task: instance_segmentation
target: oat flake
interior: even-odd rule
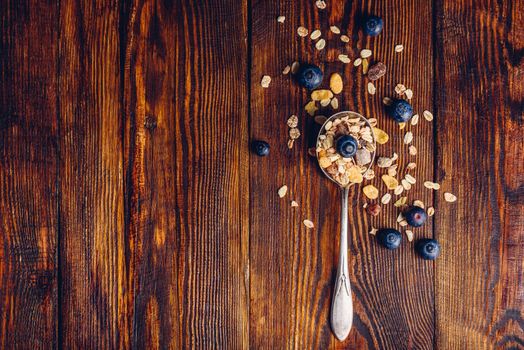
[[[344,63],[350,63],[351,61],[349,57],[347,56],[349,55],[343,54],[339,54],[338,57],[339,60]]]
[[[395,91],[398,95],[402,96],[405,92],[406,91],[406,87],[402,84],[401,85],[400,83],[395,86]]]
[[[372,55],[372,51],[368,49],[364,49],[360,51],[360,57],[363,58],[367,58],[371,56]]]
[[[298,207],[299,206],[297,202],[293,200],[292,202],[291,200],[291,207]]]
[[[289,188],[285,185],[282,186],[282,187],[278,189],[278,194],[280,198],[282,198],[286,196],[288,189]]]
[[[307,219],[303,220],[304,227],[305,226],[310,229],[314,228],[314,226],[313,222]]]
[[[433,115],[430,111],[426,110],[423,113],[424,118],[428,121],[432,121],[433,119]]]
[[[292,115],[288,118],[287,123],[287,125],[291,128],[296,128],[298,124],[298,117],[296,115]]]
[[[429,215],[430,217],[434,215],[435,211],[436,210],[432,207],[429,207],[427,210],[428,217]]]
[[[409,147],[409,154],[414,156],[415,155],[417,154],[417,150],[415,146],[411,145]]]
[[[349,36],[345,35],[341,35],[340,40],[341,38],[341,41],[345,43],[349,43],[350,41],[350,40]]]
[[[411,132],[407,132],[404,137],[404,144],[410,144],[412,142],[413,138],[413,133]]]
[[[340,34],[340,29],[336,26],[330,26],[331,33],[332,31],[335,34]]]
[[[331,101],[331,107],[334,109],[338,109],[339,107],[338,99],[335,96]]]
[[[367,87],[368,93],[372,95],[374,95],[376,93],[376,89],[375,85],[371,82],[368,82]]]
[[[317,8],[322,10],[326,8],[326,6],[327,6],[325,1],[321,0],[317,0],[315,3]]]
[[[278,15],[277,20],[279,23],[284,23],[285,21],[285,16],[279,16]]]
[[[425,206],[423,202],[419,200],[416,200],[413,202],[413,206],[416,206],[424,209],[425,207]]]
[[[391,98],[388,97],[384,97],[382,101],[384,105],[388,106],[392,104],[392,102],[393,102]]]
[[[386,195],[385,193],[381,199],[381,203],[384,204],[388,204],[390,201],[392,197],[390,193],[386,193]]]
[[[271,80],[271,77],[267,75],[264,75],[262,78],[261,82],[261,86],[264,88],[268,88],[270,84]]]
[[[403,51],[404,50],[404,46],[402,44],[398,44],[397,46],[396,44],[394,51],[395,49],[395,52],[399,53]]]
[[[353,64],[356,68],[358,66],[362,63],[362,59],[361,58],[357,58],[357,60],[356,58]]]
[[[317,50],[321,50],[325,48],[326,43],[325,39],[320,39],[315,45],[315,46]]]
[[[448,192],[445,192],[444,195],[445,200],[448,202],[455,202],[457,199],[458,198],[454,195]]]
[[[310,37],[313,41],[314,40],[318,39],[321,35],[321,31],[317,29],[318,30],[314,30],[311,34]]]
[[[413,231],[409,230],[407,230],[405,231],[409,242],[412,242],[414,238],[414,236]]]
[[[296,61],[292,63],[291,68],[291,72],[292,74],[296,74],[298,71],[300,67],[300,66],[299,62]]]
[[[420,115],[417,114],[413,115],[410,122],[411,122],[411,125],[417,125],[417,124],[419,120],[419,116]]]
[[[408,99],[411,100],[413,96],[413,91],[410,89],[406,89],[405,94]]]
[[[308,29],[302,26],[301,26],[297,28],[297,34],[301,37],[305,37],[307,36],[309,32]]]

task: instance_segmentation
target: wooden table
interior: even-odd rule
[[[356,1],[328,0],[326,10],[318,10],[312,1],[223,0],[219,1],[69,1],[5,0],[0,3],[0,348],[119,349],[123,348],[282,349],[524,349],[524,294],[523,279],[524,237],[524,0],[440,0]],[[310,96],[281,71],[294,60],[319,64],[326,76],[339,71],[346,85],[339,99],[340,106],[375,118],[391,138],[378,152],[383,156],[398,152],[400,168],[415,160],[417,183],[407,196],[437,208],[426,227],[415,230],[416,238],[435,236],[441,243],[443,254],[434,263],[418,258],[406,238],[398,251],[385,251],[368,232],[371,227],[395,227],[398,210],[390,203],[376,219],[369,216],[362,207],[366,199],[358,188],[350,193],[350,271],[355,310],[354,327],[346,342],[336,341],[328,325],[331,296],[336,269],[339,204],[338,188],[323,177],[314,159],[306,155],[319,128],[303,109]],[[384,114],[383,96],[394,96],[397,82],[413,89],[415,112],[431,111],[436,118],[402,130]],[[378,93],[370,95],[361,68],[338,61],[337,54],[346,52],[353,61],[362,47],[373,50],[372,60],[386,62],[389,72],[376,83]],[[385,29],[378,38],[365,37],[358,31],[358,19],[368,12],[384,17]],[[310,39],[297,36],[297,26],[321,29],[328,45],[318,52]],[[291,151],[287,148],[287,116],[297,113],[302,134]],[[249,152],[249,140],[264,139],[271,144],[271,155],[262,159]],[[418,156],[409,156],[402,141],[405,132],[413,129]],[[347,45],[327,29],[333,24],[352,37]],[[427,180],[441,183],[440,191],[430,191],[421,184]],[[287,198],[277,198],[277,189],[285,183],[290,189]],[[259,82],[266,73],[273,78],[269,88],[263,90]],[[448,191],[459,197],[456,203],[446,203],[442,193]],[[306,217],[316,224],[310,231],[301,223]],[[402,53],[393,51],[396,44],[405,45]],[[293,198],[300,204],[296,209],[288,204]],[[287,17],[284,23],[276,22],[279,15]]]

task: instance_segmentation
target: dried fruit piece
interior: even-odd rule
[[[367,58],[371,56],[372,55],[372,51],[368,49],[364,49],[360,51],[360,57],[363,58]]]
[[[458,198],[454,195],[448,192],[445,192],[444,195],[445,200],[448,202],[455,202],[457,199]]]
[[[350,63],[351,61],[349,57],[347,56],[349,55],[343,54],[339,54],[338,57],[339,60],[344,63]]]
[[[314,223],[311,221],[307,219],[303,220],[304,227],[305,226],[310,229],[314,228]]]
[[[306,111],[310,116],[314,116],[318,108],[316,105],[315,101],[311,101],[307,103],[305,107],[304,107]]]
[[[432,121],[433,119],[433,115],[430,111],[426,110],[423,113],[424,118],[428,121]]]
[[[291,200],[291,207],[298,207],[299,206],[297,202],[293,200],[292,202]]]
[[[341,35],[340,40],[341,38],[341,41],[345,43],[349,43],[350,41],[350,40],[349,36],[345,35]]]
[[[297,34],[301,37],[305,37],[307,36],[309,32],[308,29],[302,26],[301,26],[297,28]]]
[[[368,82],[367,89],[368,89],[368,93],[372,95],[374,95],[376,93],[376,89],[375,85],[371,82]]]
[[[383,195],[381,199],[381,203],[386,204],[388,204],[390,201],[392,197],[390,193],[387,193]]]
[[[347,179],[348,177],[349,182],[354,183],[360,183],[363,181],[363,177],[359,167],[355,166],[353,166],[346,171]]]
[[[363,187],[363,192],[366,196],[367,198],[372,199],[377,199],[379,194],[378,190],[375,186],[371,185],[368,185]]]
[[[335,34],[340,34],[340,29],[336,26],[330,26],[331,33],[332,31]]]
[[[394,204],[395,207],[400,207],[406,205],[407,201],[407,197],[404,196],[404,197],[399,198]]]
[[[278,194],[280,198],[282,198],[286,196],[288,189],[289,188],[285,185],[284,185],[278,189]]]
[[[270,84],[271,80],[271,77],[267,75],[264,75],[261,80],[261,86],[264,88],[268,88]]]
[[[381,176],[384,183],[389,190],[394,190],[399,184],[397,179],[389,175],[385,174]]]
[[[363,59],[362,62],[362,68],[364,76],[366,73],[367,75],[369,63],[367,59]]]
[[[380,205],[377,203],[372,203],[366,207],[366,212],[371,215],[373,216],[377,216],[380,213],[381,209]]]
[[[320,101],[326,99],[330,99],[333,97],[333,93],[330,90],[326,89],[319,89],[321,90],[316,90],[311,93],[311,99],[314,101]]]
[[[288,127],[292,128],[296,128],[298,125],[298,117],[296,115],[292,115],[288,118],[287,123]]]
[[[398,44],[397,46],[396,44],[394,51],[395,49],[395,52],[399,53],[403,51],[404,50],[404,46],[402,44]]]
[[[367,74],[369,79],[373,81],[374,81],[385,75],[386,71],[387,70],[385,65],[381,62],[377,62],[376,64],[372,65],[369,69]]]
[[[321,50],[325,48],[326,43],[325,39],[320,39],[315,45],[315,46],[317,50]]]
[[[325,169],[332,165],[332,164],[331,160],[327,157],[320,157],[319,160],[319,164],[321,168]]]
[[[342,77],[337,73],[333,73],[330,78],[330,86],[331,90],[334,94],[338,94],[342,92],[343,88],[343,84]]]
[[[314,40],[318,39],[321,35],[321,31],[318,29],[317,29],[313,31],[310,36],[311,39]]]
[[[375,127],[373,130],[375,137],[376,142],[380,144],[384,144],[388,142],[389,138],[388,134],[384,131],[380,129]]]

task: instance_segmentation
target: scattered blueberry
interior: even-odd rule
[[[416,242],[415,247],[416,252],[425,260],[435,260],[439,256],[440,252],[440,246],[438,242],[434,239],[429,239],[421,239]]]
[[[404,216],[408,224],[414,227],[418,227],[422,226],[425,222],[427,218],[427,214],[425,210],[424,209],[417,206],[411,206],[404,214]]]
[[[392,229],[382,229],[378,231],[377,236],[379,243],[388,249],[393,250],[399,247],[402,239],[401,234],[398,230]]]
[[[395,99],[390,105],[385,108],[387,112],[395,121],[400,122],[406,122],[411,119],[413,113],[413,109],[411,105],[407,101],[400,99]]]
[[[312,90],[318,87],[322,82],[323,78],[323,74],[321,70],[318,66],[309,64],[303,64],[297,73],[296,78],[299,84],[308,89]]]
[[[336,147],[337,151],[341,156],[345,158],[349,158],[355,155],[358,149],[358,141],[353,137],[349,135],[344,135],[339,137],[336,141]]]
[[[267,156],[269,153],[270,147],[268,143],[264,141],[261,141],[257,140],[252,143],[252,148],[255,153],[259,156]]]
[[[383,21],[380,17],[376,16],[370,16],[365,20],[364,25],[364,30],[365,34],[371,36],[375,36],[379,35],[382,31],[383,27]]]

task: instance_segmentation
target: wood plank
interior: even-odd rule
[[[247,198],[248,194],[247,159],[247,104],[246,61],[247,8],[245,1],[189,2],[180,0],[172,2],[142,1],[130,2],[125,8],[126,25],[124,98],[125,112],[126,201],[130,219],[126,227],[129,251],[129,282],[128,297],[133,325],[132,346],[136,348],[247,348],[248,303],[244,280],[247,276]]]
[[[443,253],[436,266],[436,347],[450,349],[510,349],[522,348],[524,341],[523,321],[524,301],[524,289],[522,281],[524,250],[524,174],[523,103],[522,74],[524,67],[522,56],[524,41],[524,7],[522,1],[458,1],[436,1],[435,15],[437,27],[436,46],[436,89],[443,92],[437,95],[437,113],[438,179],[442,184],[442,189],[457,195],[458,201],[452,204],[446,203],[441,192],[437,200],[437,209],[440,213],[435,224],[435,232],[442,245]]]
[[[49,2],[25,1],[0,1],[0,247],[0,343],[0,348],[6,349],[17,348],[55,348],[57,343],[56,319],[57,313],[57,235],[58,230],[57,195],[57,111],[56,104],[57,90],[56,71],[57,45],[56,6]]]
[[[126,276],[124,231],[123,150],[120,92],[119,5],[117,1],[92,1],[88,2],[62,1],[60,5],[60,43],[59,72],[60,96],[59,100],[60,132],[59,148],[60,152],[60,263],[61,281],[60,346],[66,348],[128,348],[130,328],[127,319],[126,301],[124,297]]]
[[[252,7],[253,25],[253,56],[251,81],[251,139],[266,139],[272,146],[271,156],[263,159],[252,156],[250,164],[251,212],[251,238],[250,263],[251,269],[250,346],[256,348],[431,348],[434,328],[433,317],[433,277],[432,264],[416,258],[411,243],[404,243],[400,251],[388,252],[381,248],[368,233],[371,226],[382,227],[395,226],[397,213],[391,202],[378,219],[371,220],[362,207],[365,199],[359,189],[352,190],[350,221],[350,270],[355,306],[354,328],[348,339],[342,343],[336,341],[329,328],[329,312],[338,251],[340,193],[334,184],[323,178],[314,160],[307,157],[307,147],[313,145],[318,128],[302,109],[309,97],[289,77],[280,75],[284,66],[296,60],[316,63],[323,69],[327,80],[332,72],[342,72],[346,87],[339,99],[340,106],[379,119],[379,125],[391,135],[390,143],[379,149],[379,155],[390,156],[397,151],[402,177],[407,163],[415,158],[418,165],[415,175],[420,182],[409,194],[409,201],[416,199],[432,204],[432,194],[423,188],[422,181],[433,177],[433,163],[432,124],[421,122],[413,128],[419,156],[410,158],[402,142],[404,131],[385,116],[382,97],[393,95],[395,85],[401,82],[415,91],[414,108],[419,113],[432,107],[432,60],[431,31],[426,29],[431,21],[431,4],[411,1],[369,3],[361,1],[348,2],[330,1],[326,10],[318,10],[310,3],[282,1],[279,6],[255,0]],[[344,50],[354,60],[361,48],[373,49],[375,59],[386,62],[389,73],[377,83],[377,94],[371,97],[366,91],[367,81],[352,64],[345,66],[335,59]],[[375,13],[383,17],[386,25],[382,35],[372,40],[358,33],[358,21],[364,13]],[[300,39],[295,31],[299,25],[322,30],[328,42],[325,51],[317,52],[309,38]],[[288,150],[286,120],[290,114],[298,114],[303,135],[292,150]],[[328,30],[333,23],[354,38],[347,46]],[[280,200],[275,192],[284,183],[290,188],[288,197]],[[274,77],[268,89],[261,89],[260,80],[265,73]],[[417,237],[432,236],[431,222],[423,229],[414,231]],[[305,218],[312,219],[317,227],[307,231],[301,222]],[[401,54],[395,54],[393,50],[396,43],[403,43],[407,49]],[[378,178],[372,181],[384,194],[385,187]],[[298,201],[300,208],[294,209],[289,206],[290,199]],[[287,17],[282,25],[275,20],[280,14]]]

